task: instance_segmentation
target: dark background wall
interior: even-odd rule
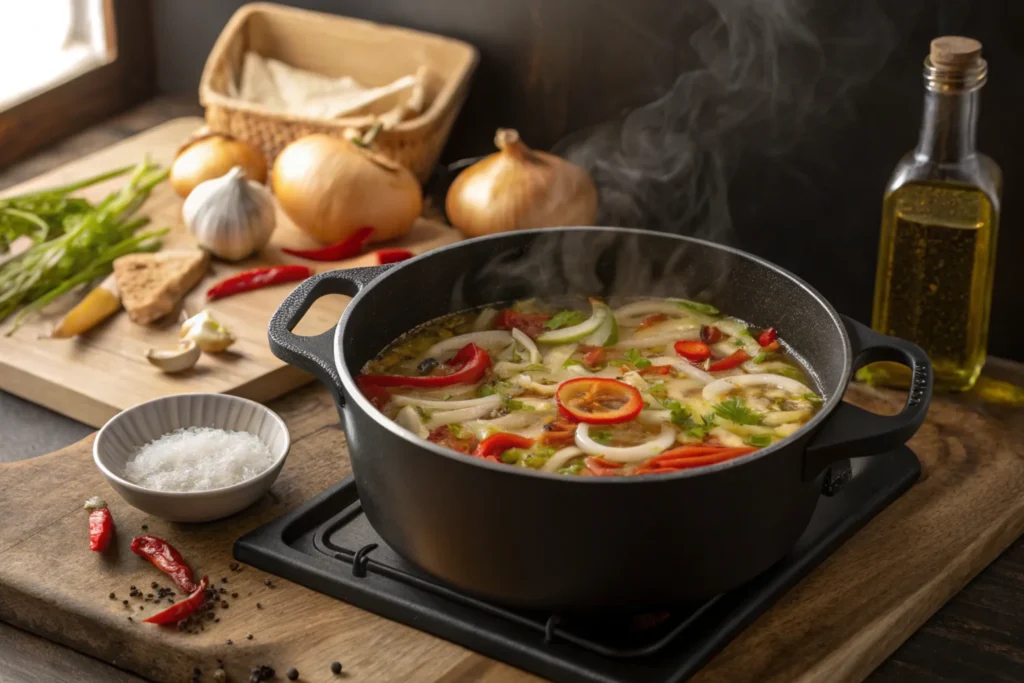
[[[1024,137],[1016,115],[1024,96],[1024,80],[1016,76],[1024,65],[1024,4],[1016,0],[860,0],[852,3],[810,0],[301,0],[287,4],[428,30],[476,44],[482,56],[471,94],[443,157],[447,161],[488,152],[495,126],[515,126],[533,146],[553,147],[589,165],[606,190],[605,221],[710,236],[765,256],[807,279],[844,312],[869,321],[882,194],[891,168],[915,143],[921,108],[921,64],[931,38],[952,32],[981,39],[991,69],[984,95],[978,145],[1002,166],[1006,180],[990,350],[997,355],[1024,360],[1024,350],[1015,341],[1017,302],[1024,280],[1018,261],[1024,252],[1016,193],[1023,168]],[[155,16],[159,85],[164,91],[195,91],[206,55],[227,19],[243,3],[232,0],[155,0]]]

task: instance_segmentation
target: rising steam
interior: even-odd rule
[[[678,26],[682,31],[673,60],[685,66],[672,85],[659,96],[616,121],[571,136],[557,146],[555,151],[590,170],[601,192],[600,224],[646,228],[730,242],[729,181],[747,153],[778,157],[795,146],[808,129],[849,122],[845,99],[849,89],[865,83],[879,70],[894,43],[894,28],[873,0],[838,2],[831,0],[706,0],[679,2],[678,17],[664,16],[662,26]],[[637,50],[654,39],[625,20],[616,29],[637,31]],[[620,0],[605,0],[604,11],[622,12]]]

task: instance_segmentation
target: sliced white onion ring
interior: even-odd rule
[[[580,422],[575,433],[575,444],[582,450],[591,455],[599,455],[611,461],[626,463],[641,462],[657,455],[671,446],[675,441],[676,436],[674,428],[667,424],[663,424],[660,434],[652,440],[640,445],[629,447],[619,447],[603,446],[592,439],[589,434],[589,424]]]
[[[693,325],[678,328],[672,331],[661,334],[642,337],[631,336],[630,338],[620,341],[616,344],[616,348],[648,348],[673,344],[677,341],[692,341],[699,340],[700,336],[700,325]]]
[[[398,411],[394,419],[397,424],[411,432],[420,438],[426,439],[429,435],[429,431],[424,425],[419,415],[412,406],[407,406]]]
[[[672,415],[671,411],[665,410],[642,410],[636,418],[637,422],[644,424],[653,425],[664,424],[670,421]]]
[[[715,381],[715,377],[703,370],[677,357],[663,356],[651,358],[652,365],[658,366],[665,365],[670,365],[679,372],[699,381],[705,384]]]
[[[473,331],[485,331],[490,328],[498,314],[497,310],[493,308],[486,308],[478,315],[473,324]]]
[[[583,451],[573,445],[562,449],[554,453],[544,464],[540,469],[547,472],[555,472],[562,467],[569,461],[583,454]]]
[[[513,339],[509,332],[502,330],[490,330],[492,331],[474,332],[456,336],[443,340],[431,346],[420,358],[434,358],[438,359],[446,353],[455,352],[468,344],[472,343],[482,348],[491,349],[498,347],[503,347],[511,343]]]
[[[702,395],[705,401],[716,402],[721,396],[738,387],[767,385],[777,387],[794,395],[801,395],[814,393],[811,389],[796,380],[780,375],[766,373],[741,375],[720,378],[715,380],[704,387]]]
[[[459,423],[468,420],[479,418],[491,412],[495,409],[494,405],[489,404],[485,405],[479,405],[455,410],[445,411],[440,411],[433,414],[426,423],[425,426],[429,431],[447,424]]]
[[[392,396],[392,401],[399,405],[406,406],[418,406],[433,410],[454,410],[482,406],[497,407],[501,401],[501,397],[496,394],[479,398],[463,400],[452,400],[448,401],[424,399],[397,394]]]
[[[513,381],[521,387],[528,390],[542,395],[553,396],[557,391],[559,384],[553,384],[547,385],[536,382],[528,374],[519,374]]]
[[[532,339],[518,328],[514,328],[511,332],[512,336],[529,354],[531,364],[540,364],[542,359],[540,351]]]
[[[770,412],[764,415],[763,420],[763,424],[771,426],[778,426],[789,423],[801,421],[808,417],[811,411],[807,409],[799,409],[801,410],[780,411]]]

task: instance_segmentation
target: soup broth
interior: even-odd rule
[[[525,301],[450,314],[421,325],[392,343],[365,366],[357,381],[365,395],[390,418],[419,437],[474,457],[566,476],[625,476],[667,473],[706,466],[743,456],[791,436],[810,420],[823,402],[806,370],[773,329],[756,329],[708,304],[680,299],[647,298],[618,301]]]

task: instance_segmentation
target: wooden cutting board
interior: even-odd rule
[[[122,311],[78,340],[46,340],[54,324],[82,294],[68,296],[10,337],[0,335],[0,388],[97,428],[118,412],[141,402],[169,394],[193,392],[229,393],[265,402],[309,381],[310,377],[272,356],[266,339],[269,318],[294,285],[281,285],[206,304],[204,291],[214,282],[239,270],[282,263],[304,263],[322,270],[372,265],[371,255],[329,264],[310,262],[281,253],[281,247],[304,248],[318,246],[277,210],[277,228],[267,249],[238,265],[214,261],[208,276],[186,298],[183,309],[193,314],[208,306],[239,340],[226,354],[204,355],[194,370],[178,375],[164,375],[146,361],[145,354],[149,348],[172,348],[177,344],[178,319],[151,326],[136,325]],[[7,196],[65,184],[143,160],[146,156],[168,166],[182,143],[204,123],[201,117],[178,118],[7,190]],[[181,221],[182,201],[165,182],[155,189],[139,213],[151,217],[150,227],[171,227],[163,248],[192,247],[195,243]],[[420,219],[407,237],[384,246],[405,248],[417,253],[457,240],[459,233],[439,222]],[[315,304],[297,331],[306,334],[321,332],[335,325],[348,298],[325,297]],[[87,189],[79,194],[96,201],[123,185],[123,176]],[[0,326],[0,332],[6,331],[10,319]]]
[[[91,438],[53,454],[0,467],[0,619],[158,681],[186,681],[197,666],[207,681],[221,658],[233,681],[246,681],[251,666],[268,663],[280,672],[296,666],[305,681],[336,681],[327,670],[331,660],[342,661],[350,681],[519,682],[536,678],[440,639],[276,578],[267,586],[269,576],[250,567],[230,570],[232,546],[236,538],[320,493],[349,472],[347,450],[328,391],[318,386],[300,390],[272,404],[288,423],[294,441],[290,456],[270,495],[246,511],[221,522],[199,525],[176,525],[149,518],[122,502],[101,478],[90,459]],[[921,480],[788,593],[697,675],[698,683],[839,683],[861,680],[946,601],[1024,531],[1024,408],[986,408],[974,395],[936,398],[925,425],[911,443],[923,465]],[[121,604],[133,584],[147,591],[151,581],[165,582],[156,570],[130,553],[128,544],[145,523],[151,533],[171,540],[195,568],[224,588],[229,606],[201,634],[187,634],[138,623],[153,606],[133,598],[129,609]],[[87,551],[84,499],[97,494],[107,498],[118,526],[117,544],[104,556]],[[893,412],[902,400],[898,395],[857,386],[847,398],[876,412]]]

